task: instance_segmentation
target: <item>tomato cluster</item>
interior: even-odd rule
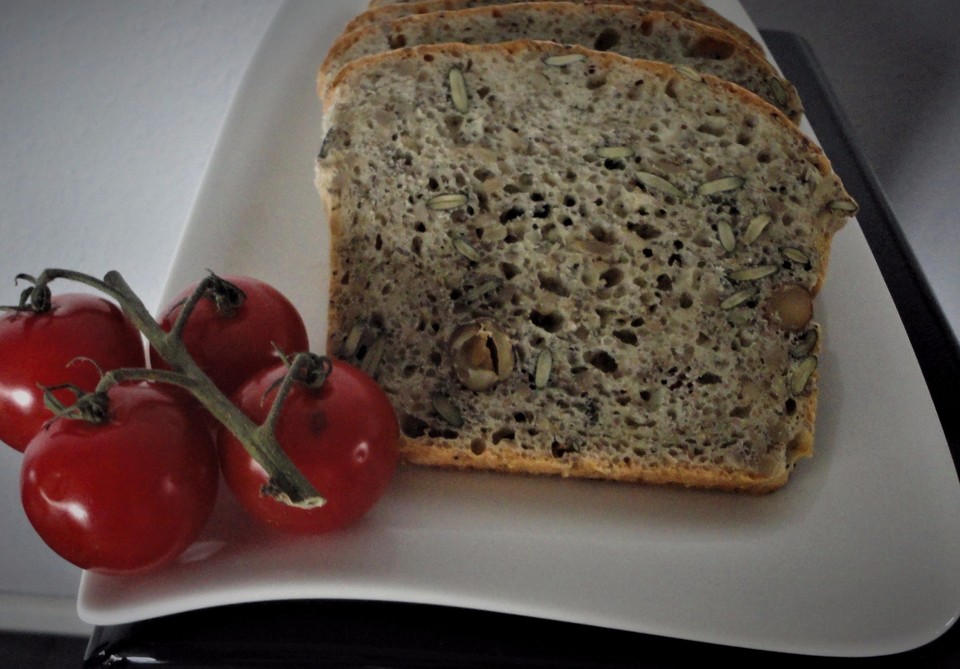
[[[336,530],[361,518],[384,493],[398,462],[399,423],[389,400],[373,379],[346,363],[334,360],[321,384],[293,382],[273,424],[274,438],[291,462],[327,502],[311,509],[285,503],[282,495],[268,494],[269,476],[237,436],[222,425],[211,431],[211,417],[193,396],[176,387],[154,381],[126,381],[98,390],[100,372],[122,368],[171,368],[152,347],[146,355],[140,333],[112,302],[90,295],[64,295],[52,299],[52,308],[43,312],[15,311],[0,317],[0,356],[6,363],[0,373],[0,439],[24,453],[21,477],[21,497],[28,519],[47,544],[62,557],[83,568],[105,573],[134,573],[169,563],[194,541],[211,515],[221,473],[236,500],[255,518],[268,526],[301,534]],[[216,278],[218,288],[193,303],[177,334],[195,365],[254,423],[263,425],[275,400],[291,354],[308,350],[306,327],[296,309],[278,290],[246,276]],[[168,333],[178,327],[178,318],[197,286],[187,289],[163,312],[157,323]],[[66,415],[56,418],[44,406],[43,386]]]

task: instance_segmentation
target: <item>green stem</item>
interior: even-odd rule
[[[114,299],[162,358],[175,370],[164,374],[161,370],[119,370],[112,373],[114,380],[153,379],[183,386],[195,396],[212,415],[237,437],[251,457],[263,467],[270,480],[265,490],[281,501],[297,507],[312,508],[321,506],[326,502],[323,497],[290,460],[277,442],[273,429],[261,429],[222,393],[190,356],[180,337],[164,331],[143,303],[117,271],[108,272],[103,280],[71,270],[47,269],[36,280],[37,289],[44,289],[49,281],[62,278],[93,287]]]

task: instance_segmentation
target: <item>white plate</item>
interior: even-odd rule
[[[803,653],[853,656],[892,653],[922,645],[949,629],[960,606],[960,488],[937,417],[899,318],[859,228],[852,222],[836,237],[829,280],[816,309],[826,333],[816,457],[801,464],[789,486],[772,496],[750,497],[613,484],[403,468],[385,499],[365,521],[343,533],[313,538],[281,538],[247,527],[225,497],[201,540],[175,566],[146,576],[122,578],[84,574],[79,601],[80,617],[93,624],[107,625],[224,604],[290,598],[350,598],[434,603],[521,614],[731,645]],[[257,53],[228,118],[171,273],[167,295],[202,276],[206,268],[257,275],[283,289],[304,312],[314,345],[324,340],[327,232],[313,180],[313,161],[320,144],[320,109],[314,93],[314,76],[330,42],[365,0],[346,2],[293,2],[283,7]],[[717,0],[716,8],[757,34],[738,2]]]

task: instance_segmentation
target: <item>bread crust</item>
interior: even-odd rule
[[[781,462],[763,471],[746,470],[720,466],[697,466],[681,462],[651,467],[638,463],[611,462],[588,454],[574,453],[572,457],[559,458],[523,452],[488,441],[479,445],[468,439],[431,437],[405,438],[402,445],[403,458],[415,464],[464,469],[484,469],[504,472],[604,479],[758,493],[770,492],[785,485],[797,460],[812,456],[814,427],[818,393],[813,372],[810,391],[797,400],[797,411],[806,427],[788,436],[785,442],[774,446],[785,454]],[[667,79],[678,77],[675,69],[663,63],[630,59],[616,54],[529,40],[490,45],[424,45],[364,57],[349,63],[339,71],[324,92],[324,104],[329,116],[335,112],[340,97],[349,98],[353,81],[380,64],[422,60],[434,56],[481,58],[485,53],[511,55],[538,53],[543,57],[560,54],[583,54],[600,68],[632,68],[638,75],[653,75]],[[799,131],[783,113],[754,94],[726,81],[705,75],[702,83],[715,89],[718,95],[730,96],[780,126],[802,149],[803,159],[822,175],[831,175],[831,165],[821,149]],[[830,237],[843,223],[845,216],[825,209],[820,215],[828,220],[828,233],[817,246],[824,258],[812,293],[819,291],[825,277]],[[336,354],[337,336],[345,327],[333,296],[331,300],[328,351]],[[333,249],[345,228],[341,210],[327,198]],[[339,258],[332,259],[334,270],[339,270]],[[813,354],[819,354],[819,338]],[[325,192],[318,177],[321,193]]]
[[[636,35],[646,34],[658,27],[666,26],[678,35],[676,63],[687,63],[704,73],[720,75],[720,69],[731,74],[728,78],[760,95],[761,88],[768,89],[763,97],[786,114],[792,122],[799,123],[803,113],[799,96],[791,83],[781,77],[769,62],[737,37],[722,29],[688,19],[672,12],[646,11],[627,5],[603,5],[589,6],[568,2],[529,2],[510,5],[499,5],[410,15],[360,26],[341,35],[330,49],[318,75],[318,92],[322,98],[328,81],[352,54],[367,55],[371,48],[384,51],[396,48],[393,35],[404,35],[404,46],[414,46],[405,35],[434,34],[437,26],[447,22],[463,24],[464,32],[454,38],[441,41],[475,41],[466,38],[477,33],[480,26],[494,26],[499,22],[513,17],[528,30],[535,21],[556,20],[562,25],[574,26],[596,21],[597,17],[603,17],[603,24],[613,27],[641,26]],[[691,44],[714,45],[702,58],[686,55]],[[629,52],[614,45],[610,51],[635,58],[642,58],[642,54]],[[727,52],[722,60],[717,60],[710,54],[720,50]],[[495,42],[512,41],[512,37],[490,40]],[[522,35],[530,39],[547,39],[536,35]],[[756,87],[749,85],[756,79]]]
[[[732,35],[738,40],[765,58],[764,48],[747,31],[697,0],[621,0],[617,2],[609,0],[565,0],[576,4],[595,5],[625,5],[652,11],[669,11],[688,19],[720,28]],[[345,33],[364,25],[405,15],[492,5],[518,4],[511,0],[418,0],[410,2],[404,0],[400,2],[371,3],[370,8],[347,24]]]

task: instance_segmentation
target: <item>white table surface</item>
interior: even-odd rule
[[[0,303],[15,303],[19,292],[12,279],[19,272],[35,273],[48,266],[68,267],[95,274],[118,268],[151,308],[158,307],[164,281],[226,112],[258,43],[282,1],[278,0],[43,0],[4,0],[0,5],[0,245]],[[958,34],[954,0],[802,0],[742,0],[759,26],[800,33],[812,43],[904,228],[907,237],[955,332],[960,332],[960,112],[960,56],[954,48]],[[19,453],[0,447],[0,629],[84,634],[89,630],[74,613],[79,571],[57,558],[34,535],[19,506],[18,485]]]

